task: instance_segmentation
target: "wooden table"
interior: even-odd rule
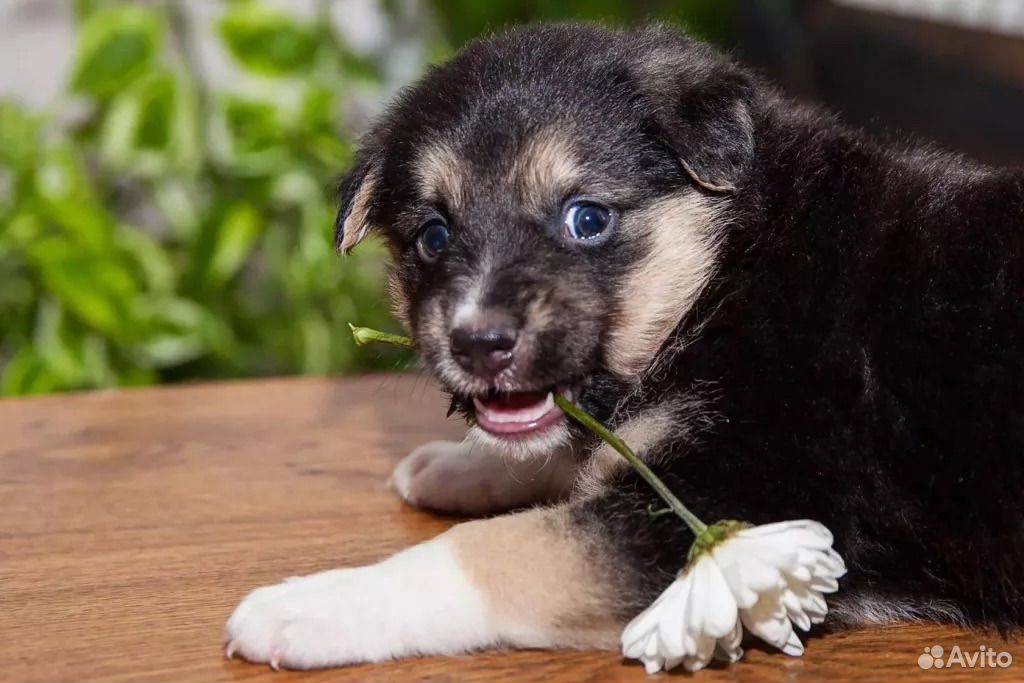
[[[283,672],[222,658],[222,625],[237,601],[252,587],[290,575],[345,565],[364,564],[436,534],[453,522],[405,507],[384,486],[392,465],[420,441],[459,434],[460,425],[443,420],[445,404],[433,386],[423,378],[378,376],[340,380],[306,379],[270,380],[0,401],[0,681],[405,681],[492,680],[645,681],[642,669],[612,653],[535,651],[414,660],[322,672]],[[700,673],[698,680],[918,679],[924,681],[1024,679],[1024,643],[1002,643],[998,637],[927,626],[911,626],[836,634],[812,641],[803,659],[753,650],[741,664]],[[1011,652],[1017,661],[1009,669],[921,670],[916,662],[924,647],[936,644],[976,652],[980,643]]]

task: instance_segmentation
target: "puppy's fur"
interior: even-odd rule
[[[621,431],[662,478],[704,519],[742,518],[756,523],[810,517],[829,526],[851,570],[832,602],[832,624],[925,618],[1009,630],[1024,625],[1024,305],[1024,172],[989,169],[931,149],[884,146],[819,110],[796,105],[708,47],[664,28],[616,31],[581,24],[524,28],[474,43],[402,94],[372,131],[343,189],[337,245],[348,250],[373,228],[392,246],[395,311],[418,341],[424,360],[464,411],[484,392],[570,387],[580,404]],[[395,472],[398,492],[423,506],[483,513],[555,498],[557,504],[457,526],[441,537],[369,568],[338,570],[255,591],[227,624],[230,648],[251,660],[307,667],[497,646],[615,647],[621,627],[673,580],[692,538],[678,520],[646,514],[655,494],[613,454],[565,422],[541,436],[510,442],[472,427],[466,446],[435,444]],[[454,319],[497,310],[521,323],[513,364],[490,381],[465,372],[448,349]],[[591,197],[615,209],[615,225],[592,244],[569,243],[559,230],[565,200]],[[435,262],[425,263],[415,248],[422,224],[438,214],[451,226],[452,244]],[[501,456],[548,469],[522,479],[493,464]]]

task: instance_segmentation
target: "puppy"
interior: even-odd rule
[[[532,26],[476,42],[401,94],[369,135],[342,192],[336,244],[347,252],[372,230],[386,238],[394,260],[390,284],[396,314],[416,340],[426,365],[474,422],[463,444],[429,443],[398,466],[393,484],[405,499],[427,508],[484,514],[528,509],[465,524],[372,566],[334,570],[259,589],[245,598],[227,624],[228,649],[252,661],[293,668],[323,667],[421,654],[453,654],[493,647],[616,648],[622,627],[668,585],[683,563],[692,535],[675,519],[647,514],[658,499],[618,456],[572,425],[550,400],[561,391],[616,429],[703,519],[740,518],[756,523],[811,517],[829,526],[851,570],[831,604],[830,623],[841,625],[924,619],[1011,630],[1024,622],[1024,173],[983,167],[930,149],[883,146],[826,113],[789,102],[748,72],[701,43],[662,27],[621,31],[571,24]],[[509,477],[505,461],[534,474]]]

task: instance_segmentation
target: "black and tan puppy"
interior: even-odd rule
[[[549,400],[552,391],[562,391],[614,426],[703,519],[741,518],[756,522],[812,517],[830,526],[851,569],[832,605],[832,624],[928,619],[1013,629],[1024,623],[1024,174],[987,168],[933,150],[880,145],[818,110],[795,105],[707,46],[663,28],[616,32],[589,25],[530,27],[474,43],[402,94],[370,134],[343,191],[337,246],[347,251],[374,229],[392,246],[395,312],[416,338],[427,366],[475,422],[463,444],[430,443],[400,464],[393,481],[403,498],[428,508],[491,514],[544,501],[546,505],[466,524],[373,566],[331,571],[256,590],[243,601],[226,626],[230,650],[251,660],[301,668],[500,646],[616,648],[622,626],[662,591],[680,567],[692,537],[677,520],[647,515],[654,494],[615,455],[575,429]]]

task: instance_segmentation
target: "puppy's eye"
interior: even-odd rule
[[[569,237],[575,240],[591,240],[600,236],[608,227],[612,219],[611,211],[602,205],[587,201],[577,201],[572,203],[566,208],[563,218],[563,227]]]
[[[435,218],[427,222],[423,227],[417,241],[417,250],[422,259],[427,262],[434,262],[449,245],[450,237],[448,228],[442,220]]]

